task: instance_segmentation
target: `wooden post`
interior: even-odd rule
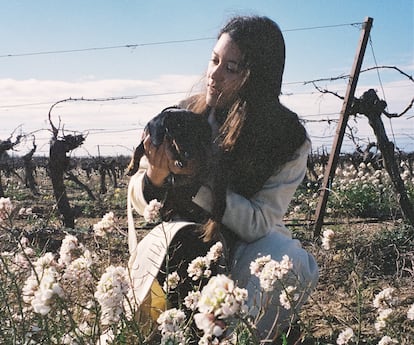
[[[352,68],[341,112],[339,121],[331,150],[327,167],[325,172],[315,216],[314,237],[319,236],[321,231],[326,206],[329,194],[329,189],[334,176],[345,131],[349,114],[353,101],[355,91],[361,68],[369,36],[373,21],[373,18],[367,17],[364,22],[364,26],[360,37],[359,44]]]

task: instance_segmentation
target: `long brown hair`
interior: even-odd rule
[[[262,188],[266,180],[290,160],[294,159],[294,153],[303,144],[307,137],[306,131],[297,115],[282,105],[279,100],[285,61],[285,46],[282,34],[277,24],[267,17],[251,16],[239,16],[231,19],[220,32],[218,37],[225,33],[229,34],[242,53],[242,60],[241,65],[246,71],[247,78],[237,93],[235,100],[229,109],[219,109],[217,118],[221,125],[218,140],[221,153],[214,185],[215,202],[213,206],[213,221],[208,223],[204,231],[206,239],[210,239],[216,230],[217,225],[224,213],[225,205],[225,191],[227,186],[235,192],[247,198],[251,197]],[[195,112],[208,115],[209,110],[205,100],[205,95],[197,95],[188,102],[188,108]]]

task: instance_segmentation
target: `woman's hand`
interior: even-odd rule
[[[170,172],[168,165],[168,158],[166,154],[165,145],[165,141],[158,147],[152,145],[151,139],[149,134],[145,134],[144,142],[144,146],[145,154],[148,160],[149,164],[146,174],[149,179],[153,185],[158,187],[162,186],[165,180],[169,176]]]
[[[162,144],[158,147],[154,146],[151,141],[149,134],[145,134],[144,144],[145,154],[149,162],[149,167],[146,173],[152,184],[159,187],[162,186],[165,180],[169,175],[171,173],[179,175],[194,175],[197,167],[193,161],[188,161],[185,167],[177,166],[176,161],[171,144],[168,140],[164,140]]]

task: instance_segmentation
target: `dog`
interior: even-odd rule
[[[203,183],[209,185],[212,189],[213,202],[212,211],[208,220],[203,227],[205,241],[216,239],[220,232],[220,224],[225,208],[227,181],[226,177],[222,170],[212,159],[212,130],[206,117],[188,110],[175,107],[168,107],[163,110],[146,124],[143,134],[149,134],[152,146],[159,147],[166,139],[170,144],[175,160],[174,165],[181,168],[189,166],[194,168],[193,175],[179,175],[171,174],[171,180],[175,189],[174,195],[169,197],[163,208],[163,220],[168,220],[172,214],[178,213],[192,217],[187,211],[192,208],[191,198]],[[141,158],[145,155],[144,140],[143,138],[135,150],[127,170],[127,175],[131,176],[137,172]],[[191,203],[186,203],[187,199]]]
[[[198,173],[201,167],[208,161],[211,148],[211,128],[206,117],[187,110],[176,107],[168,107],[163,110],[146,124],[144,131],[145,134],[149,134],[152,146],[158,147],[166,140],[170,144],[175,162],[175,166],[179,168],[184,168],[188,166],[195,166],[194,176]],[[136,173],[139,167],[139,163],[145,152],[143,139],[135,150],[127,170],[127,175],[131,176]]]
[[[221,231],[221,222],[226,203],[226,185],[221,183],[220,170],[213,158],[212,147],[212,131],[206,116],[194,113],[188,110],[175,107],[168,107],[163,110],[145,125],[143,139],[149,136],[152,146],[159,147],[167,140],[173,154],[175,166],[179,168],[189,168],[191,175],[175,174],[171,173],[169,177],[170,183],[161,201],[163,205],[160,211],[161,221],[169,221],[178,215],[178,219],[183,219],[194,223],[185,227],[185,232],[176,236],[178,243],[171,242],[173,255],[168,260],[164,257],[161,267],[172,264],[183,269],[182,260],[189,260],[188,251],[193,255],[201,254],[191,244],[192,236],[204,239],[205,245],[198,245],[198,249],[220,240],[223,246],[223,255],[217,268],[227,272],[229,264],[226,240]],[[193,202],[193,198],[204,183],[212,187],[213,205],[211,214],[204,210]],[[126,174],[130,176],[138,171],[141,158],[145,155],[144,140],[142,139],[135,150]],[[134,227],[129,224],[128,234],[130,250],[136,247],[137,239]],[[184,297],[192,287],[188,283],[180,284],[179,291],[185,291]],[[164,281],[163,269],[159,271],[157,278],[159,282]],[[179,238],[187,239],[186,246],[179,242]],[[133,217],[131,212],[127,217]]]

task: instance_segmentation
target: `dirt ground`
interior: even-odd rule
[[[300,240],[304,248],[314,255],[320,268],[320,279],[316,289],[302,310],[299,323],[302,333],[308,344],[324,344],[335,343],[339,333],[348,326],[360,333],[359,344],[377,344],[382,335],[375,331],[374,325],[377,315],[372,303],[374,296],[386,287],[395,287],[398,300],[395,305],[396,311],[387,330],[400,334],[401,344],[414,344],[414,322],[407,320],[406,313],[409,306],[414,303],[414,229],[397,220],[355,219],[326,219],[322,231],[329,228],[335,231],[334,247],[328,251],[321,248],[320,238],[314,238],[312,224],[304,218],[287,218],[286,223],[295,237]],[[117,217],[120,231],[116,236],[114,261],[125,264],[128,259],[127,240],[125,234],[127,229],[125,201],[126,189],[126,181],[121,180],[117,188],[110,188],[107,195],[100,195],[100,202],[93,203],[85,198],[84,192],[71,186],[70,199],[73,204],[82,204],[84,209],[88,208],[89,215],[77,217],[74,231],[81,240],[92,246],[96,246],[93,236],[92,228],[107,211],[114,211]],[[25,232],[38,246],[44,246],[43,250],[57,250],[65,233],[59,225],[58,217],[53,216],[54,204],[50,186],[46,182],[41,188],[42,197],[35,197],[16,187],[10,195],[20,207],[32,207],[39,216],[37,220],[28,221],[18,216],[15,223],[16,230]],[[149,229],[143,226],[142,219],[137,218],[136,223],[139,237],[145,236]],[[10,244],[7,240],[9,235],[2,232],[1,250],[10,250]],[[118,203],[114,203],[114,195],[121,195]],[[47,222],[40,219],[49,217]],[[97,182],[91,181],[90,187]]]

